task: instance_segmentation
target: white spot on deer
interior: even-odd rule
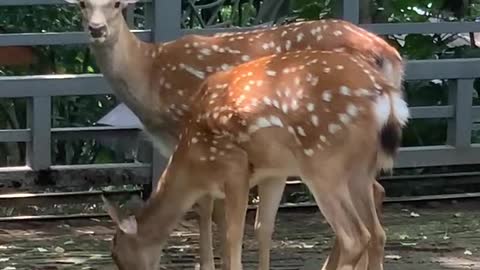
[[[198,143],[198,139],[195,137],[194,136],[191,140],[191,144],[192,142],[193,144]]]
[[[221,67],[222,70],[227,71],[231,68],[231,66],[227,64],[222,64]]]
[[[250,91],[251,89],[250,85],[246,85],[244,88],[245,91]]]
[[[273,106],[279,109],[280,109],[280,105],[278,100],[273,100],[272,102]]]
[[[296,40],[297,42],[301,42],[304,36],[304,34],[302,33],[298,33],[300,34],[297,34]]]
[[[316,86],[318,84],[319,80],[320,79],[316,76],[313,76],[311,80],[311,82],[312,86]]]
[[[210,156],[209,159],[210,161],[214,161],[216,158],[214,156]]]
[[[282,127],[284,126],[283,123],[279,117],[275,116],[270,116],[270,123],[274,126]]]
[[[319,41],[323,39],[323,36],[322,35],[318,35],[316,38],[317,41]]]
[[[241,60],[245,62],[250,61],[251,57],[250,59],[250,56],[246,55],[244,55],[240,58],[243,59]]]
[[[180,66],[182,68],[193,75],[199,78],[200,79],[204,79],[205,77],[205,73],[199,70],[195,69],[195,68],[185,64],[181,63]]]
[[[361,88],[356,91],[355,92],[357,96],[368,96],[370,95],[370,91],[366,89]]]
[[[217,152],[217,148],[215,147],[211,147],[209,148],[210,152],[215,153]]]
[[[349,96],[351,95],[351,93],[350,89],[346,86],[341,86],[339,90],[339,91],[342,95]]]
[[[285,48],[287,51],[290,50],[292,44],[290,40],[287,40],[285,43]]]
[[[317,127],[319,123],[319,119],[318,116],[315,115],[311,115],[311,121],[314,126]]]
[[[306,134],[303,128],[299,126],[297,128],[297,133],[301,136],[305,137],[306,135]]]
[[[295,77],[294,80],[295,85],[298,86],[300,85],[301,81],[299,77]]]
[[[286,114],[287,112],[288,114],[288,104],[287,103],[283,103],[281,107],[283,112]]]
[[[262,87],[263,81],[261,80],[257,80],[256,82],[256,86],[260,87],[261,85]]]
[[[343,70],[344,68],[344,66],[342,65],[337,65],[336,68],[338,70]]]
[[[206,157],[202,156],[198,159],[200,159],[200,161],[205,161],[208,159]]]
[[[341,126],[336,124],[329,124],[328,126],[328,130],[331,134],[335,134],[337,131],[341,130]]]
[[[348,114],[352,116],[353,117],[354,117],[358,115],[358,111],[359,111],[357,107],[355,107],[357,106],[351,103],[350,102],[347,106],[346,110]]]
[[[177,94],[180,96],[183,96],[184,95],[184,91],[182,90],[177,90]]]
[[[343,32],[339,30],[337,30],[332,33],[336,36],[339,36],[343,34]]]
[[[379,90],[382,90],[384,88],[382,86],[377,83],[374,83],[374,87]]]
[[[269,48],[269,44],[268,43],[264,43],[262,46],[262,47],[264,50],[268,50]]]
[[[295,99],[294,98],[291,102],[291,108],[294,112],[295,111],[298,109],[299,109],[299,105],[297,100]]]
[[[201,54],[209,56],[207,55],[211,55],[211,53],[212,53],[210,49],[206,48],[203,48],[199,50]]]
[[[164,87],[168,89],[172,89],[170,88],[172,87],[170,83],[168,83],[168,82],[164,84]]]
[[[350,122],[350,118],[347,114],[341,113],[339,115],[338,113],[339,120],[344,124],[348,124]]]
[[[288,126],[287,129],[289,133],[294,134],[295,134],[295,131],[293,127],[292,126]]]
[[[325,136],[324,135],[320,135],[319,138],[324,144],[327,140]]]
[[[251,134],[262,128],[272,127],[272,123],[267,119],[263,117],[259,117],[255,122],[255,124],[250,126],[248,130],[249,133]]]
[[[271,70],[267,70],[266,73],[268,76],[273,76],[271,77],[276,76],[276,71]]]
[[[283,52],[282,51],[281,47],[279,46],[276,47],[276,52],[279,53]]]
[[[265,97],[263,99],[264,104],[268,105],[272,105],[272,101],[269,99],[271,98]]]
[[[312,155],[313,157],[314,151],[313,149],[304,149],[304,154],[311,157]]]
[[[306,106],[306,107],[309,112],[313,112],[315,108],[315,104],[313,103],[308,103]]]
[[[290,70],[289,68],[285,68],[281,71],[285,74],[287,74],[291,71]]]
[[[289,97],[291,92],[290,88],[287,87],[285,90],[285,94],[284,92],[285,96],[285,97]]]
[[[287,35],[289,33],[286,31],[284,31],[281,33],[281,37],[283,37]]]
[[[322,99],[326,102],[330,102],[332,99],[332,95],[330,91],[329,90],[325,90],[322,94]]]
[[[326,67],[323,69],[324,74],[325,73],[330,73],[331,69],[332,68]]]

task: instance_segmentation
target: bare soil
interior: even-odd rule
[[[448,269],[480,269],[480,200],[459,203],[443,202],[420,206],[388,205],[384,207],[384,221],[388,237],[385,262],[385,269],[397,270]],[[110,240],[113,232],[111,223],[106,219],[89,219],[87,220],[67,220],[43,222],[30,222],[0,223],[0,270],[29,269],[43,270],[52,269],[115,269],[109,255]],[[272,255],[272,269],[292,270],[296,269],[309,270],[319,270],[331,246],[332,233],[319,212],[313,209],[298,209],[282,210],[278,215]],[[192,269],[198,261],[198,230],[193,219],[182,223],[171,236],[163,260],[163,267],[170,269]],[[248,214],[246,236],[244,247],[244,269],[256,269],[257,262],[256,253],[256,244],[252,234],[254,211]]]

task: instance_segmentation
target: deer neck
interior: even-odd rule
[[[137,217],[139,228],[138,234],[146,246],[163,246],[171,233],[187,212],[193,205],[203,194],[189,185],[189,182],[183,173],[178,174],[170,163],[159,181],[159,186],[140,213]]]
[[[142,122],[149,122],[149,116],[155,115],[154,108],[159,108],[158,104],[154,104],[156,100],[154,90],[150,85],[151,69],[153,61],[152,57],[145,52],[151,52],[154,45],[143,42],[130,32],[128,26],[124,20],[120,18],[120,21],[116,22],[119,26],[119,30],[115,38],[104,44],[91,44],[91,49],[96,59],[98,65],[104,76],[111,86],[116,96],[123,102],[140,118]]]

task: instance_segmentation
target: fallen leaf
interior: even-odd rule
[[[48,250],[44,248],[38,248],[36,249],[40,252],[47,252]]]
[[[57,247],[53,250],[55,250],[55,252],[60,253],[66,252],[64,251],[66,250],[61,247]]]
[[[410,215],[412,217],[420,217],[420,214],[419,214],[415,212],[411,212]]]
[[[472,252],[468,250],[465,250],[464,255],[470,256],[471,254],[472,256]]]
[[[401,256],[397,255],[386,255],[385,258],[386,259],[398,260],[401,259]]]

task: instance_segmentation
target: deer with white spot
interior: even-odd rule
[[[290,51],[309,49],[323,49],[352,52],[364,55],[374,68],[381,71],[399,90],[403,75],[403,67],[402,60],[397,51],[380,38],[346,21],[326,20],[295,23],[282,26],[245,32],[220,34],[211,37],[196,35],[188,35],[169,43],[148,43],[140,41],[130,31],[121,13],[122,8],[138,0],[65,0],[79,5],[83,16],[83,22],[91,42],[90,47],[102,72],[117,96],[138,116],[156,146],[165,156],[169,156],[177,142],[178,131],[183,118],[189,113],[193,95],[202,81],[209,75],[219,71],[226,71],[239,64],[272,54]],[[260,202],[258,206],[255,230],[259,245],[259,269],[269,269],[269,251],[276,213],[285,183],[272,179],[259,185]],[[211,236],[211,200],[207,197],[199,202],[200,228],[200,251],[201,269],[206,270],[214,269]],[[383,188],[375,182],[374,189],[378,196],[377,203],[381,207]],[[222,224],[221,211],[216,211],[216,222]],[[221,200],[215,201],[215,210],[222,210]]]
[[[379,169],[390,169],[401,140],[401,132],[409,117],[408,107],[400,92],[363,58],[357,55],[343,52],[306,50],[267,56],[235,67],[229,71],[219,72],[207,78],[195,97],[197,102],[185,120],[178,144],[160,180],[160,188],[137,214],[124,219],[119,218],[116,208],[110,205],[109,213],[118,226],[112,249],[113,258],[120,269],[154,269],[159,259],[159,252],[177,223],[196,201],[206,196],[224,198],[226,221],[226,265],[228,269],[242,269],[241,259],[243,235],[249,188],[271,179],[284,183],[289,175],[299,175],[310,189],[321,211],[336,235],[336,248],[327,261],[324,269],[383,269],[383,257],[385,234],[377,215],[372,187]]]

